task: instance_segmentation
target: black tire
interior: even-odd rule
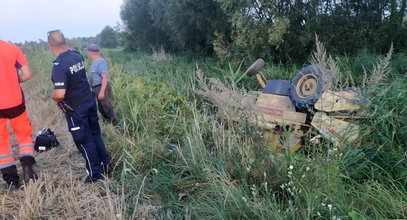
[[[291,83],[290,90],[290,97],[291,101],[297,108],[306,110],[314,106],[314,105],[320,96],[325,90],[325,85],[323,73],[322,69],[317,66],[311,65],[300,70],[294,78]]]
[[[257,59],[247,70],[246,73],[248,76],[252,76],[258,73],[259,70],[264,67],[265,63],[265,61],[261,58]]]

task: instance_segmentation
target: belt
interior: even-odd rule
[[[26,109],[24,101],[23,103],[17,106],[5,109],[0,109],[0,118],[6,118],[11,119],[20,116]]]
[[[92,88],[100,87],[102,85],[100,84],[98,85],[92,86]]]
[[[89,93],[89,94],[83,97],[75,99],[71,101],[67,102],[67,104],[68,104],[72,107],[74,108],[78,106],[89,99],[93,97],[94,97],[93,93]]]

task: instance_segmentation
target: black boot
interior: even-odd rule
[[[23,175],[23,179],[25,183],[27,183],[32,179],[33,181],[37,179],[38,178],[37,174],[33,171],[32,165],[36,163],[34,158],[31,156],[25,156],[21,158],[20,157],[21,166],[22,164]]]
[[[0,169],[3,175],[3,178],[6,182],[7,183],[6,187],[12,191],[17,190],[19,187],[19,178],[17,170],[16,165],[12,165],[12,166]]]

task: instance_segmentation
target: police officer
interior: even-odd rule
[[[83,182],[89,183],[104,179],[104,175],[110,170],[110,158],[102,138],[97,113],[96,100],[92,93],[86,77],[86,71],[83,57],[79,52],[69,49],[64,36],[60,30],[57,30],[48,32],[48,45],[52,53],[57,57],[54,63],[52,74],[52,81],[54,85],[53,98],[59,108],[63,110],[65,114],[69,130],[78,149],[86,161],[86,167],[89,174]]]
[[[19,151],[20,161],[23,168],[23,180],[28,183],[31,179],[35,179],[36,175],[33,170],[32,165],[36,163],[33,154],[34,151],[32,141],[32,127],[26,111],[24,96],[20,84],[32,78],[32,73],[25,56],[17,46],[8,42],[0,40],[0,169],[9,189],[14,190],[18,189],[19,185],[19,178],[17,170],[10,146],[10,134],[6,124],[8,120],[16,135],[19,146]]]

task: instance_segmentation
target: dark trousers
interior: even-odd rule
[[[106,149],[102,138],[99,124],[98,119],[96,103],[95,99],[93,97],[78,106],[74,107],[74,111],[70,112],[66,112],[65,116],[67,121],[69,131],[70,131],[76,146],[84,158],[86,162],[86,167],[88,171],[90,176],[96,178],[101,178],[102,170],[101,166],[102,164],[106,166],[110,165],[110,157]]]
[[[110,122],[115,125],[117,124],[117,118],[114,110],[113,103],[113,98],[112,89],[109,83],[108,83],[105,90],[105,98],[102,100],[98,100],[97,98],[101,88],[101,85],[96,86],[92,87],[92,89],[96,97],[98,105],[98,109],[102,116]]]

